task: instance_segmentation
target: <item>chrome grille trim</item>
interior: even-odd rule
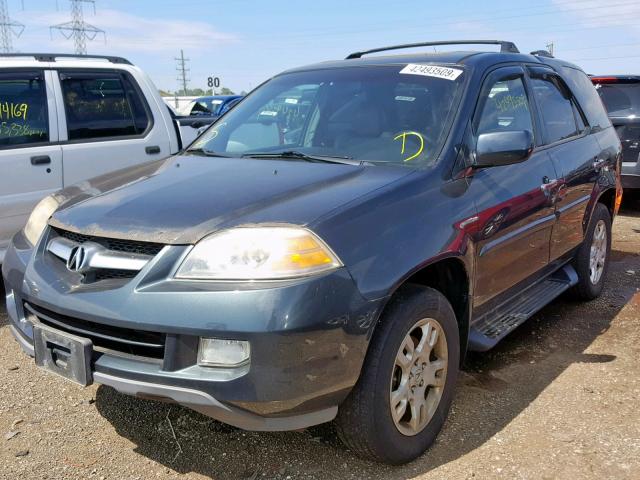
[[[73,249],[81,245],[87,249],[86,267],[90,269],[103,269],[116,270],[139,271],[154,257],[149,255],[108,250],[103,246],[94,242],[89,242],[77,243],[63,237],[55,237],[48,242],[47,249],[49,252],[62,260],[66,264],[70,259]]]

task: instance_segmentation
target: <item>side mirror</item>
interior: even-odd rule
[[[485,133],[479,135],[476,148],[476,152],[475,167],[486,167],[508,165],[522,162],[530,156],[534,148],[533,135],[531,131],[526,130],[520,131],[509,131]]]

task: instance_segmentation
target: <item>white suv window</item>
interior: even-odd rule
[[[0,74],[0,147],[8,147],[43,143],[49,140],[48,116],[45,83],[42,72],[18,72]]]
[[[131,136],[142,135],[150,124],[150,120],[140,96],[126,77],[116,73],[68,72],[61,72],[60,77],[67,119],[68,140],[86,140],[100,138]]]

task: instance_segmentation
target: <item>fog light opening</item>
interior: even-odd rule
[[[246,341],[222,339],[210,338],[200,338],[198,357],[198,365],[209,367],[236,367],[249,363],[250,357],[250,343]]]

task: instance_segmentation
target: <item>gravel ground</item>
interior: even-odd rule
[[[612,261],[606,291],[600,299],[583,305],[563,298],[548,306],[489,353],[471,355],[466,362],[450,417],[432,449],[416,461],[403,467],[392,468],[363,461],[342,447],[328,425],[291,433],[249,433],[223,425],[184,408],[126,397],[105,386],[94,386],[84,389],[38,370],[10,336],[4,306],[0,308],[0,479],[163,479],[174,478],[203,479],[350,479],[462,479],[503,478],[640,479],[640,246],[640,209],[627,207],[615,223]]]

